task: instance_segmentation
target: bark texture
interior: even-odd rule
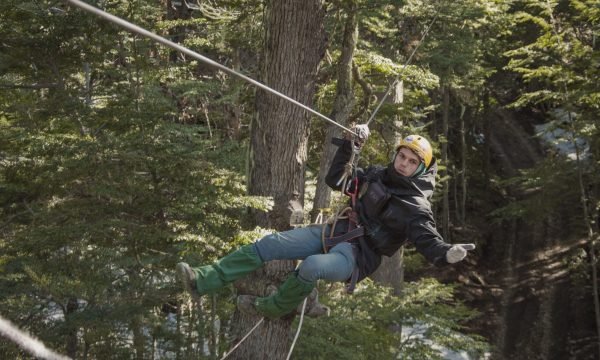
[[[447,166],[448,164],[448,146],[447,142],[449,131],[449,114],[450,88],[447,84],[442,86],[442,94],[443,98],[442,105],[442,133],[444,140],[441,146],[441,163]],[[449,208],[449,182],[447,179],[443,184],[442,219],[442,234],[446,242],[450,242],[449,219],[450,221]],[[441,176],[444,177],[448,176],[448,170],[446,170],[441,172]]]
[[[310,117],[306,111],[280,98],[258,90],[256,97],[256,114],[252,122],[248,170],[248,190],[251,195],[273,196],[275,206],[271,212],[257,215],[257,221],[260,226],[283,230],[290,228],[290,213],[288,209],[290,201],[297,200],[302,204],[304,195],[304,178]],[[310,107],[313,101],[318,65],[324,53],[325,36],[323,28],[324,11],[322,0],[280,0],[268,2],[265,17],[265,48],[262,69],[262,82],[274,89]],[[289,349],[289,337],[293,315],[277,320],[267,320],[229,357],[233,359],[284,359]],[[264,296],[270,284],[278,286],[295,265],[292,261],[274,261],[239,284],[246,294]],[[236,312],[232,322],[233,344],[238,342],[260,318]]]
[[[353,78],[352,61],[358,36],[358,32],[356,6],[354,5],[348,11],[345,25],[341,55],[338,64],[338,75],[335,98],[332,112],[330,118],[340,124],[346,125],[351,112],[354,106]],[[321,208],[329,208],[331,197],[331,190],[325,182],[325,177],[333,159],[337,148],[331,144],[331,139],[340,135],[340,129],[336,126],[330,125],[327,130],[325,141],[323,145],[322,155],[319,167],[319,171],[316,190],[314,198],[314,209],[310,219],[314,222],[318,215]]]

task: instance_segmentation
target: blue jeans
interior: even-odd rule
[[[323,254],[321,239],[322,225],[311,225],[306,227],[298,228],[292,230],[270,234],[262,238],[255,243],[255,248],[262,261],[281,260],[303,260],[297,268],[299,278],[309,282],[313,282],[322,279],[333,282],[347,280],[351,275],[356,262],[351,245],[347,243],[341,243],[332,248],[327,254]]]

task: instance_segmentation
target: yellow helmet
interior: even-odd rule
[[[422,160],[426,168],[430,165],[433,157],[432,148],[428,140],[421,136],[417,135],[409,135],[401,140],[396,149],[397,152],[403,146],[408,148],[414,152]]]

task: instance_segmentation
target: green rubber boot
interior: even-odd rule
[[[253,244],[244,246],[220,259],[213,264],[199,267],[192,267],[185,263],[178,263],[176,269],[177,274],[185,289],[195,297],[207,294],[211,294],[222,288],[228,284],[261,267],[263,264],[255,249]]]
[[[256,298],[254,305],[258,312],[267,317],[273,319],[278,318],[291,312],[308,296],[315,287],[315,283],[311,282],[306,282],[297,277],[297,273],[292,273],[273,295],[265,297]]]

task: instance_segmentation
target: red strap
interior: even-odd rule
[[[351,197],[352,208],[355,209],[356,201],[358,193],[358,179],[359,178],[355,177],[352,180],[352,186],[349,187],[354,189],[352,190],[354,191],[349,191],[348,189],[344,189],[344,194]]]

